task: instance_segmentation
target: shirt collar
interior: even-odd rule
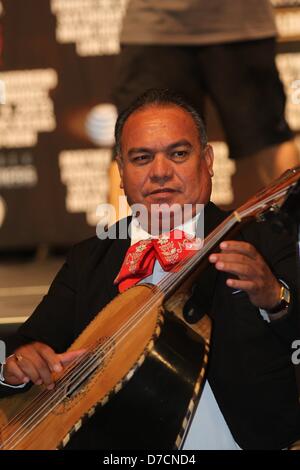
[[[148,240],[152,236],[142,228],[137,218],[133,216],[131,224],[131,245],[133,245],[141,240]],[[200,215],[199,211],[193,218],[180,225],[175,229],[184,231],[187,235],[195,236],[197,223]]]

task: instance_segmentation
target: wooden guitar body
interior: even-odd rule
[[[28,392],[1,400],[0,419],[0,449],[54,449],[66,446],[72,448],[81,437],[81,426],[86,419],[90,418],[86,425],[97,427],[97,441],[94,448],[139,448],[143,449],[179,447],[198,398],[207,360],[208,342],[201,335],[173,313],[163,312],[162,297],[153,285],[135,286],[117,297],[100,312],[71,346],[70,350],[87,347],[91,349],[107,344],[106,348],[88,379],[83,381],[73,391],[72,381],[57,375],[57,386],[53,391],[44,391],[41,387],[33,386]],[[136,314],[149,300],[154,304],[143,319],[136,319]],[[173,296],[174,309],[178,313],[185,297],[181,295],[179,299]],[[127,324],[133,318],[127,334],[120,336],[113,334]],[[201,321],[207,335],[210,329],[209,321],[206,316]],[[154,288],[156,302],[152,302]],[[69,438],[76,432],[74,439]],[[173,306],[170,299],[168,306]]]

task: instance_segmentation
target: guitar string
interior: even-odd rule
[[[164,277],[162,282],[157,285],[160,287],[167,288],[168,286],[168,282],[170,277],[172,277],[172,281],[171,278],[169,284],[174,284],[174,273],[170,273]],[[256,205],[249,209],[243,210],[240,214],[241,216],[248,213],[249,212],[253,211],[254,207],[258,207],[259,208],[260,203],[257,203]],[[195,258],[199,258],[195,255],[199,254],[197,252],[193,257],[189,259],[187,264],[191,264],[191,265],[195,264],[198,260],[199,259],[195,260]],[[177,275],[179,279],[183,277],[185,275],[181,272],[186,270],[184,270],[184,269],[179,272],[181,273],[175,273],[180,275]],[[75,370],[76,366],[78,366],[78,362],[73,368],[71,372],[80,372],[80,368],[79,370]],[[268,198],[263,202],[265,202],[265,204],[268,199],[274,199],[274,194]],[[128,324],[123,325],[123,329],[128,328],[130,322],[128,322]],[[87,364],[85,363],[84,362],[81,368],[87,368]],[[141,311],[136,313],[135,316],[139,314],[140,315],[145,313]],[[69,381],[69,386],[72,379],[72,376],[71,378],[65,379]],[[147,306],[147,304],[143,307],[146,307],[144,310],[148,310],[146,309],[151,306],[149,305]],[[118,335],[120,335],[122,331],[118,330]],[[90,362],[94,360],[93,356],[92,358],[91,356],[90,361]],[[282,193],[286,192],[286,190],[281,190]],[[101,349],[99,350],[100,354],[102,353]],[[79,364],[83,361],[81,356],[81,360]],[[224,229],[226,229],[227,228],[225,224]],[[153,301],[153,297],[149,300]],[[277,196],[277,198],[280,193],[280,190]],[[179,264],[176,266],[180,266],[180,262]],[[148,302],[148,304],[152,303]],[[233,221],[236,222],[236,220]],[[81,382],[82,381],[78,382],[81,383]],[[62,384],[63,383],[59,384],[62,385]],[[142,316],[141,319],[143,318]],[[129,331],[130,333],[130,328]],[[78,374],[77,377],[78,379]]]

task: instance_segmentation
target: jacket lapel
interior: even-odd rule
[[[215,290],[218,273],[214,266],[208,262],[207,266],[201,274],[196,284],[190,301],[195,315],[188,320],[193,322],[198,320],[204,314],[211,314],[212,312],[213,295]],[[221,211],[220,209],[211,202],[209,202],[204,209],[204,236],[206,237],[228,216],[228,212]],[[203,218],[199,217],[199,223],[203,222]]]

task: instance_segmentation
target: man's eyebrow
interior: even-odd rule
[[[180,140],[175,142],[167,146],[164,150],[170,151],[178,147],[183,146],[187,147],[192,148],[192,144],[187,140],[186,139],[182,139]],[[128,152],[128,156],[131,156],[137,153],[141,153],[143,152],[148,153],[152,153],[156,151],[156,149],[155,148],[143,147],[132,147]]]
[[[192,144],[187,140],[186,139],[182,139],[178,141],[169,145],[169,146],[165,149],[169,151],[181,146],[189,147],[190,149],[192,148]]]
[[[145,147],[132,147],[128,152],[128,156],[130,156],[137,153],[143,153],[141,152],[149,153],[153,152],[153,149]]]

